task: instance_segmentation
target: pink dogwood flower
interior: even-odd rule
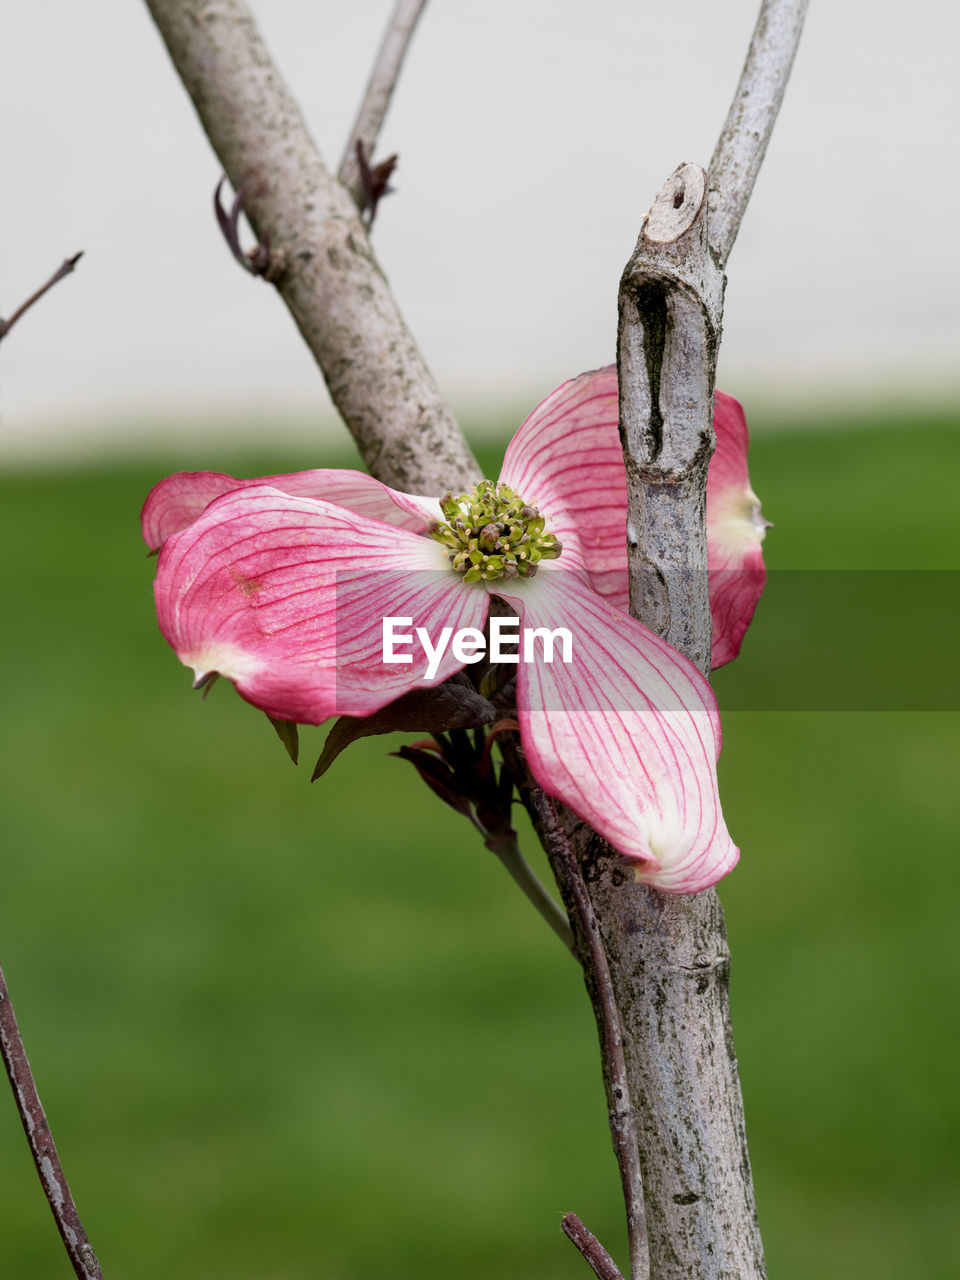
[[[231,680],[244,698],[277,719],[317,724],[336,714],[367,716],[412,689],[438,684],[466,666],[451,646],[431,660],[414,644],[406,662],[384,663],[383,619],[408,618],[407,631],[437,638],[445,628],[483,630],[494,595],[516,610],[523,639],[540,629],[571,632],[570,661],[517,662],[517,713],[528,762],[538,784],[595,827],[632,866],[638,879],[670,892],[694,892],[714,883],[734,866],[739,856],[723,821],[715,779],[722,732],[710,684],[685,658],[627,614],[626,487],[619,441],[616,370],[605,368],[562,385],[527,418],[508,448],[498,484],[485,481],[470,494],[434,499],[398,492],[359,472],[318,470],[245,481],[214,473],[179,474],[163,481],[150,493],[143,511],[144,537],[160,551],[155,589],[160,630],[199,683],[216,671]],[[719,443],[708,474],[708,528],[714,644],[723,662],[735,656],[763,585],[759,507],[746,476],[746,425],[737,402],[717,392],[714,418]]]

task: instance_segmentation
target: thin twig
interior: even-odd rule
[[[566,1213],[561,1224],[563,1231],[578,1249],[599,1280],[624,1280],[622,1275],[611,1256],[575,1213]]]
[[[48,1122],[38,1095],[3,974],[0,968],[0,1047],[19,1113],[41,1183],[78,1280],[103,1280],[101,1269],[81,1222],[60,1162]]]
[[[4,338],[26,311],[45,295],[53,286],[66,276],[72,273],[78,261],[84,255],[82,251],[66,259],[53,275],[21,304],[7,320],[0,319],[0,341]]]
[[[382,43],[342,159],[338,174],[339,180],[350,190],[358,202],[363,194],[356,142],[362,143],[367,160],[372,164],[377,142],[408,47],[418,20],[427,0],[398,0]]]
[[[563,881],[564,897],[576,912],[579,944],[587,953],[580,956],[588,981],[601,1038],[610,1127],[622,1183],[627,1220],[632,1280],[649,1280],[650,1271],[642,1174],[635,1117],[630,1098],[619,1017],[606,954],[599,927],[579,862],[559,821],[554,800],[531,782],[529,793],[540,837],[551,851],[551,864]]]
[[[801,33],[808,0],[763,0],[737,90],[716,146],[709,168],[710,203],[709,240],[722,268],[725,264],[739,230],[781,105]]]
[[[577,952],[573,933],[566,915],[527,862],[519,848],[516,833],[511,831],[504,836],[490,837],[486,839],[487,848],[495,854],[531,903],[567,948],[576,956]]]

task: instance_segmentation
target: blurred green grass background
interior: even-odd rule
[[[606,1123],[593,1020],[576,968],[462,820],[439,804],[379,739],[359,743],[313,788],[306,781],[324,731],[305,732],[304,766],[294,771],[268,724],[223,682],[202,702],[157,632],[137,513],[150,484],[174,466],[126,463],[90,470],[21,472],[0,477],[4,600],[0,953],[37,1079],[80,1210],[108,1277],[197,1280],[374,1280],[410,1276],[574,1280],[586,1267],[558,1230],[561,1213],[572,1208],[623,1258],[622,1214]],[[957,1119],[958,713],[728,713],[720,780],[729,827],[744,851],[741,866],[722,887],[733,953],[732,1001],[758,1199],[771,1276],[781,1280],[882,1280],[956,1277]],[[785,568],[960,568],[960,422],[920,416],[877,430],[827,420],[801,433],[753,431],[752,478],[776,527],[767,542],[768,564]],[[9,1096],[0,1102],[0,1277],[52,1280],[69,1272]],[[205,465],[243,475],[354,462],[350,457],[236,457],[217,445]],[[899,656],[866,643],[862,660],[882,683]],[[751,636],[738,675],[749,676]]]

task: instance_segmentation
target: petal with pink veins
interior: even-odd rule
[[[565,627],[572,633],[572,661],[521,663],[518,668],[518,709],[523,743],[533,775],[544,789],[565,802],[634,865],[636,878],[668,892],[695,892],[715,883],[734,866],[739,855],[724,825],[717,789],[716,762],[721,742],[719,718],[711,686],[687,660],[637,622],[593,593],[582,574],[550,565],[510,592],[499,590],[522,614],[524,629]]]
[[[619,436],[617,371],[615,365],[583,374],[562,385],[529,415],[508,448],[501,478],[548,514],[548,526],[564,543],[565,567],[586,567],[594,590],[627,613],[629,606],[626,541],[627,490]],[[713,631],[712,667],[717,668],[736,657],[765,583],[761,544],[767,524],[760,515],[760,503],[750,487],[747,466],[748,433],[743,411],[737,400],[717,390],[714,401],[714,426],[718,444],[709,465],[707,487],[707,527],[709,586]]]
[[[424,626],[434,643],[443,628],[483,627],[490,600],[482,585],[468,586],[453,574],[437,542],[322,501],[294,497],[269,486],[238,489],[214,500],[189,527],[167,539],[160,554],[154,591],[161,630],[184,664],[193,668],[199,681],[215,670],[230,679],[245,699],[279,719],[319,724],[333,714],[368,715],[411,689],[441,682],[463,666],[448,648],[432,678],[427,679],[427,655],[417,641],[397,651],[411,654],[411,664],[383,663],[383,617],[411,617],[407,633]]]
[[[626,611],[628,607],[626,548],[626,482],[618,428],[618,383],[615,365],[582,374],[559,387],[528,416],[507,448],[500,478],[545,514],[548,530],[562,541],[565,568],[587,568],[593,589]]]
[[[406,494],[392,489],[363,472],[335,469],[316,469],[253,479],[240,479],[217,472],[188,472],[175,474],[159,482],[150,492],[143,507],[141,518],[144,540],[151,549],[159,548],[169,536],[185,528],[200,516],[211,501],[231,491],[257,486],[268,485],[294,497],[308,497],[334,503],[358,514],[417,532],[424,530],[430,521],[440,517],[439,504],[433,499]]]
[[[718,668],[736,657],[765,585],[765,570],[761,546],[768,524],[761,514],[760,501],[751,488],[747,468],[748,430],[742,406],[732,397],[718,390],[715,394],[714,424],[717,438],[717,446],[708,470],[706,510],[710,601],[713,627],[712,666]]]

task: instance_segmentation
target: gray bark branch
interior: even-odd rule
[[[618,355],[621,423],[628,488],[627,538],[632,613],[707,673],[710,668],[711,625],[708,594],[705,519],[706,473],[714,446],[712,400],[724,281],[706,246],[705,174],[699,166],[685,163],[671,175],[657,197],[621,281]]]
[[[684,163],[668,179],[650,210],[620,285],[618,355],[622,441],[628,485],[627,532],[631,612],[709,674],[711,637],[705,527],[707,467],[714,448],[713,397],[725,283],[723,268],[744,215],[784,93],[807,0],[764,0],[739,85],[707,176],[699,166]],[[716,890],[672,896],[633,882],[592,832],[582,826],[573,833],[581,860],[592,868],[591,894],[601,927],[623,1029],[629,1089],[637,1112],[653,1275],[659,1280],[763,1280],[765,1268],[754,1197],[728,998],[729,958],[722,907]]]
[[[259,240],[269,237],[274,263],[272,278],[322,372],[333,399],[372,472],[392,486],[411,492],[435,493],[476,483],[480,471],[398,309],[350,193],[328,170],[287,87],[277,71],[248,8],[239,0],[147,0],[148,7],[209,139],[235,189],[243,185],[245,211]]]
[[[808,0],[763,0],[738,87],[709,166],[710,205],[709,240],[720,266],[724,267],[736,238],[760,168],[783,98],[801,33]]]
[[[590,889],[601,925],[623,1027],[630,1094],[636,1107],[648,1215],[652,1272],[658,1280],[759,1279],[766,1274],[754,1198],[728,1000],[729,958],[721,904],[715,890],[675,897],[635,883],[610,857],[593,855],[596,874]],[[705,526],[706,474],[713,447],[713,392],[725,282],[708,246],[706,176],[698,166],[685,164],[668,179],[652,207],[621,281],[619,347],[621,430],[628,484],[628,552],[632,613],[708,674],[711,636]],[[593,833],[584,833],[587,854]]]
[[[368,160],[372,163],[378,139],[406,53],[417,23],[426,4],[426,0],[397,0],[396,4],[340,164],[338,175],[340,182],[350,189],[355,201],[359,203],[362,193],[356,147],[358,140],[364,146]]]
[[[639,884],[606,853],[589,831],[583,830],[578,845],[592,851],[591,896],[600,925],[621,1020],[628,1082],[639,1134],[652,1274],[658,1280],[759,1280],[766,1275],[755,1204],[728,997],[729,961],[721,902],[714,888],[695,895],[668,895]]]

